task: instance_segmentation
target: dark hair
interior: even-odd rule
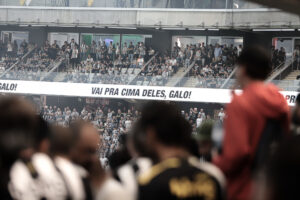
[[[140,156],[145,157],[155,157],[151,151],[149,150],[145,144],[146,144],[146,140],[145,136],[142,131],[144,129],[142,129],[140,120],[138,120],[134,125],[129,136],[129,140],[131,140],[134,148],[138,153]]]
[[[67,128],[59,126],[54,126],[53,128],[52,126],[51,132],[50,143],[51,141],[50,148],[51,154],[54,155],[60,154],[65,155],[69,155],[69,154],[71,150],[78,138],[76,134],[73,133],[70,129],[71,128]]]
[[[276,152],[273,156],[270,162],[266,171],[267,173],[267,185],[271,186],[272,196],[274,200],[288,200],[299,199],[300,195],[298,185],[300,177],[300,136],[295,136],[290,138],[282,144],[279,147]]]
[[[154,101],[146,104],[143,106],[141,117],[139,121],[139,126],[142,133],[146,131],[149,128],[153,128],[158,139],[161,143],[165,145],[186,147],[186,144],[190,142],[191,136],[191,128],[189,124],[183,117],[178,107],[172,104],[158,101]]]
[[[82,128],[86,126],[91,126],[91,124],[90,123],[80,119],[80,120],[73,121],[71,122],[69,127],[72,132],[72,134],[75,136],[73,137],[79,138]]]
[[[259,46],[250,46],[252,47],[245,48],[237,59],[236,63],[242,67],[246,67],[246,73],[250,78],[258,80],[265,80],[270,73],[272,68],[270,54],[263,48]]]
[[[21,158],[20,153],[23,150],[27,148],[32,148],[35,142],[36,133],[37,125],[37,118],[34,111],[33,107],[26,101],[16,97],[0,97],[0,162],[0,193],[3,194],[7,191],[7,184],[9,180],[9,172],[12,165],[17,159]]]
[[[37,148],[40,143],[41,142],[45,139],[50,139],[50,127],[48,123],[48,122],[45,121],[41,116],[37,116],[37,128],[36,143],[35,147]]]
[[[26,101],[16,97],[1,97],[0,102],[0,139],[1,143],[0,148],[7,146],[7,148],[15,148],[22,149],[30,147],[33,147],[36,142],[36,139],[38,127],[38,120],[37,116],[34,111],[34,108]],[[13,145],[9,147],[9,145]]]

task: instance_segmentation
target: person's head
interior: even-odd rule
[[[122,165],[128,162],[131,158],[131,157],[126,144],[128,139],[128,136],[123,134],[124,135],[120,135],[119,142],[119,146],[116,150],[116,151],[112,153],[109,157],[109,165],[111,169],[111,170],[115,170]],[[115,133],[113,136],[114,137],[116,137]]]
[[[156,102],[150,102],[144,105],[143,110],[142,108],[141,116],[138,122],[138,125],[135,126],[139,128],[139,130],[134,132],[134,134],[142,134],[139,137],[145,138],[145,147],[155,154],[159,159],[164,159],[160,157],[164,150],[168,149],[179,150],[185,152],[189,152],[189,148],[186,148],[191,140],[191,128],[188,122],[183,118],[179,109],[175,105],[163,102]],[[151,159],[156,159],[155,157]]]
[[[78,121],[71,124],[70,127],[73,132],[74,135],[77,135],[78,139],[76,143],[75,141],[74,147],[71,153],[72,155],[72,160],[76,163],[82,166],[88,170],[90,170],[90,169],[94,162],[98,159],[97,150],[99,147],[100,141],[100,137],[96,128],[91,124],[87,122],[83,121]]]
[[[251,46],[253,47],[246,48],[242,51],[236,62],[237,66],[236,76],[237,78],[238,83],[244,88],[249,82],[254,81],[264,81],[270,73],[271,71],[271,61],[269,53],[263,48],[259,46]]]
[[[29,159],[34,152],[34,147],[36,143],[37,132],[38,128],[38,119],[35,113],[33,106],[25,100],[15,97],[1,97],[0,100],[0,158],[0,170],[2,175],[3,169],[9,170],[10,166],[18,159]]]
[[[209,161],[211,158],[211,151],[213,147],[212,137],[213,121],[211,120],[207,120],[203,122],[202,123],[197,129],[197,133],[195,137],[195,138],[197,141],[198,145],[198,149],[200,156],[204,157],[205,159]]]
[[[50,143],[50,134],[51,134],[49,125],[42,117],[38,116],[37,123],[37,131],[35,147],[35,151],[48,154],[49,153]]]
[[[69,158],[71,158],[71,153],[72,147],[73,149],[75,145],[78,140],[78,135],[77,135],[68,128],[67,128],[60,126],[54,126],[53,128],[52,126],[50,141],[50,152],[52,156],[63,156]]]
[[[298,135],[289,139],[279,146],[272,157],[271,161],[270,161],[266,171],[267,175],[267,181],[266,183],[267,187],[266,191],[267,196],[263,199],[270,200],[288,200],[299,199],[300,195],[299,191],[298,184],[300,177],[300,170],[299,172],[300,164],[300,136]]]

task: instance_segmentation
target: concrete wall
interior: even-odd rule
[[[176,27],[181,26],[185,27],[224,28],[228,29],[233,28],[239,29],[248,28],[300,28],[300,18],[296,15],[289,14],[278,10],[270,9],[226,10],[219,9],[217,10],[207,9],[209,10],[201,9],[197,10],[193,9],[138,9],[104,8],[72,8],[50,7],[0,7],[0,24],[25,24],[38,25],[61,26],[85,26],[92,27],[117,26],[150,27]]]
[[[8,26],[0,26],[0,31],[29,31],[29,41],[36,43],[40,45],[47,39],[48,33],[53,32],[87,33],[110,34],[135,34],[152,35],[151,45],[155,49],[163,52],[170,49],[172,45],[172,36],[229,36],[244,37],[244,46],[247,46],[255,44],[259,44],[267,48],[271,47],[273,37],[300,37],[300,31],[285,32],[287,31],[267,32],[254,32],[251,30],[231,30],[209,31],[197,31],[185,30],[177,31],[150,29],[124,30],[125,29],[96,28],[90,28],[68,27],[25,27],[12,25]]]

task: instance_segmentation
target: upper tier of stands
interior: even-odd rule
[[[0,61],[1,79],[12,80],[24,80],[81,83],[137,85],[150,86],[176,86],[210,88],[220,88],[229,76],[232,77],[235,61],[242,49],[242,45],[236,46],[223,44],[207,45],[204,43],[181,45],[175,44],[170,52],[158,52],[150,47],[146,47],[142,41],[135,44],[129,43],[117,44],[101,42],[97,43],[93,41],[91,45],[87,45],[83,42],[79,46],[73,39],[70,43],[66,42],[60,48],[56,43],[50,44],[47,40],[41,48],[23,41],[20,45],[8,43],[7,44],[1,43]],[[272,49],[272,56],[273,68],[277,67],[287,59],[283,48],[279,50]]]

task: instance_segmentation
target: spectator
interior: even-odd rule
[[[219,113],[218,114],[219,119],[222,123],[224,121],[225,115],[223,108],[221,108]]]
[[[262,178],[262,183],[260,181],[261,187],[265,189],[262,191],[264,195],[262,198],[266,200],[291,200],[299,198],[299,190],[297,186],[300,177],[299,174],[300,160],[299,162],[300,151],[299,146],[300,148],[300,135],[291,138],[281,144],[277,149],[271,159],[267,168],[266,173],[266,180]]]
[[[158,163],[141,175],[139,179],[139,188],[138,199],[187,199],[191,198],[198,199],[203,199],[207,198],[216,199],[223,199],[222,188],[223,179],[221,173],[214,166],[207,163],[201,163],[196,159],[190,158],[191,147],[187,147],[186,144],[191,144],[191,131],[188,124],[181,115],[178,109],[172,105],[160,102],[156,102],[146,104],[142,111],[142,115],[138,125],[142,130],[134,133],[142,135],[139,137],[144,137],[145,147],[152,151],[152,159]],[[182,190],[186,183],[190,186],[186,190]],[[209,192],[204,192],[204,184],[206,189],[209,188]]]
[[[236,74],[238,82],[243,89],[243,94],[239,96],[234,95],[232,102],[228,105],[226,110],[227,118],[225,121],[225,133],[222,153],[217,157],[214,158],[214,163],[221,168],[227,177],[228,183],[228,188],[227,195],[228,199],[249,199],[252,185],[252,170],[251,166],[254,165],[254,159],[262,133],[265,127],[270,120],[277,120],[276,124],[280,124],[285,133],[288,131],[289,121],[289,108],[284,98],[275,86],[271,85],[267,85],[263,82],[268,75],[271,69],[271,62],[268,54],[261,47],[251,47],[242,52],[237,61],[238,66]]]
[[[197,128],[196,136],[195,137],[198,143],[198,148],[200,156],[200,160],[204,162],[211,162],[212,157],[213,145],[212,134],[213,126],[214,124],[212,120],[206,120],[202,122],[202,124],[198,127]]]
[[[78,139],[78,136],[73,133],[70,129],[57,126],[53,128],[50,145],[51,155],[53,156],[54,162],[56,166],[59,170],[61,174],[64,178],[65,183],[68,189],[68,198],[73,199],[87,199],[88,195],[85,186],[86,186],[83,180],[87,178],[87,174],[79,173],[85,170],[80,166],[72,163],[71,158],[71,154],[72,150]]]
[[[221,46],[220,48],[219,44],[216,44],[216,46],[214,50],[214,59],[215,61],[219,61],[220,57],[221,57],[222,51]]]
[[[8,185],[11,181],[11,177],[10,171],[16,161],[20,159],[25,160],[29,160],[33,153],[33,146],[35,142],[34,138],[36,137],[37,120],[35,114],[34,110],[29,103],[23,100],[19,99],[15,97],[4,97],[2,96],[0,100],[0,106],[1,110],[0,117],[0,153],[1,157],[0,168],[0,173],[1,177],[0,184],[0,194],[2,199],[11,199],[16,198],[9,192]],[[25,177],[20,178],[19,176],[17,180],[20,183]],[[27,185],[23,185],[23,187],[28,187]]]
[[[82,42],[81,46],[80,47],[80,59],[82,60],[86,60],[87,57],[88,47],[85,43],[86,42]]]
[[[77,46],[73,46],[75,47],[71,50],[71,63],[73,70],[76,66],[77,69],[78,56],[79,52],[77,48]]]
[[[296,64],[296,69],[299,69],[300,61],[300,49],[299,45],[297,46],[296,47],[293,53],[293,54]]]
[[[127,49],[128,52],[130,63],[132,63],[133,59],[134,47],[131,41],[128,47],[128,51]]]

